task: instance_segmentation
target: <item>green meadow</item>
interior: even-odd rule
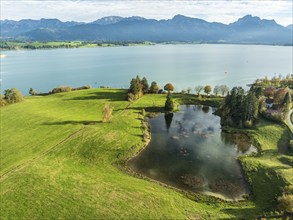
[[[123,167],[126,159],[136,154],[145,144],[142,137],[143,132],[141,128],[141,109],[149,110],[163,108],[166,98],[164,94],[145,95],[137,101],[131,102],[126,101],[128,91],[116,89],[89,89],[44,96],[38,96],[26,97],[24,101],[1,108],[1,173],[0,182],[1,188],[0,195],[1,219],[184,219],[251,219],[263,214],[275,214],[277,210],[277,197],[281,195],[284,187],[293,183],[292,156],[286,156],[279,153],[278,147],[289,138],[290,133],[286,126],[262,120],[255,129],[247,130],[248,134],[256,140],[261,153],[257,155],[245,156],[240,159],[252,192],[247,200],[238,202],[224,201],[213,197],[183,192],[147,179],[137,177],[129,172]],[[107,101],[114,107],[112,123],[102,123],[102,108]],[[174,97],[178,103],[199,103],[193,95],[178,95]],[[218,99],[213,104],[217,105],[222,101]]]

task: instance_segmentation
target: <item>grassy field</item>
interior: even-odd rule
[[[1,108],[1,198],[0,202],[1,214],[1,219],[113,219],[121,218],[136,219],[221,219],[238,218],[251,219],[265,211],[272,211],[276,210],[275,196],[280,194],[283,186],[293,182],[289,172],[293,171],[292,166],[287,165],[282,158],[289,157],[276,153],[280,137],[286,139],[287,130],[285,126],[268,123],[260,124],[258,128],[250,131],[262,146],[263,152],[259,157],[253,157],[249,156],[242,159],[244,168],[251,183],[254,195],[250,200],[242,202],[227,202],[211,197],[199,195],[189,195],[158,184],[154,182],[134,177],[124,172],[117,164],[133,154],[143,146],[140,111],[143,107],[148,110],[161,108],[164,104],[165,95],[147,95],[132,103],[125,101],[127,96],[126,90],[108,89],[91,89],[40,97],[27,97],[24,102]],[[110,102],[114,109],[113,119],[111,123],[101,123],[101,111],[105,102]],[[197,101],[190,95],[182,97],[192,103]],[[179,103],[181,98],[178,94],[176,98]]]

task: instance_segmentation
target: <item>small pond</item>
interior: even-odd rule
[[[256,151],[248,137],[243,134],[228,134],[221,131],[220,118],[212,113],[215,109],[205,106],[191,106],[180,106],[180,111],[171,115],[167,115],[161,114],[154,118],[149,119],[149,123],[151,127],[151,140],[148,146],[137,156],[133,158],[128,162],[128,166],[136,172],[148,177],[180,189],[212,195],[226,199],[233,200],[241,199],[243,195],[248,193],[239,162],[237,161],[237,157],[243,154],[248,154]]]

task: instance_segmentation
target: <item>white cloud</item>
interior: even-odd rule
[[[18,20],[26,18],[36,19],[45,18],[57,18],[64,21],[70,20],[83,21],[89,22],[105,16],[113,15],[124,16],[142,16],[147,18],[164,19],[170,18],[177,14],[182,14],[188,16],[200,18],[210,21],[217,21],[225,23],[230,23],[245,15],[250,14],[268,19],[274,19],[279,23],[285,25],[293,23],[292,18],[292,0],[215,0],[211,1],[199,0],[166,0],[160,1],[148,0],[100,0],[96,1],[92,0],[81,0],[77,1],[69,0],[57,1],[35,0],[17,0],[1,0],[1,19],[9,19]]]

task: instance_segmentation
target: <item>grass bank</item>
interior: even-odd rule
[[[242,159],[251,181],[255,197],[248,201],[232,203],[223,201],[206,196],[185,194],[146,180],[134,177],[124,172],[115,165],[120,161],[133,154],[143,146],[140,113],[141,109],[161,109],[164,104],[166,95],[146,95],[132,103],[125,101],[128,93],[124,90],[114,89],[90,89],[39,97],[26,97],[25,101],[1,108],[1,161],[0,196],[1,219],[112,219],[116,218],[143,219],[218,219],[241,218],[251,219],[265,211],[275,211],[275,203],[268,200],[274,195],[266,195],[265,204],[260,198],[263,192],[273,190],[268,181],[274,180],[274,188],[279,189],[288,181],[293,183],[288,174],[293,168],[281,162],[283,157],[276,152],[276,143],[278,138],[286,132],[286,128],[275,124],[265,124],[254,132],[268,151],[257,157],[246,157]],[[113,119],[111,123],[101,123],[103,106],[105,102],[110,102],[114,109]],[[198,101],[192,96],[183,96],[173,97],[180,102],[185,98],[190,100],[190,104]],[[267,141],[265,137],[270,135],[271,128],[276,128],[278,132],[271,141]],[[263,174],[266,179],[262,179],[259,173]]]

